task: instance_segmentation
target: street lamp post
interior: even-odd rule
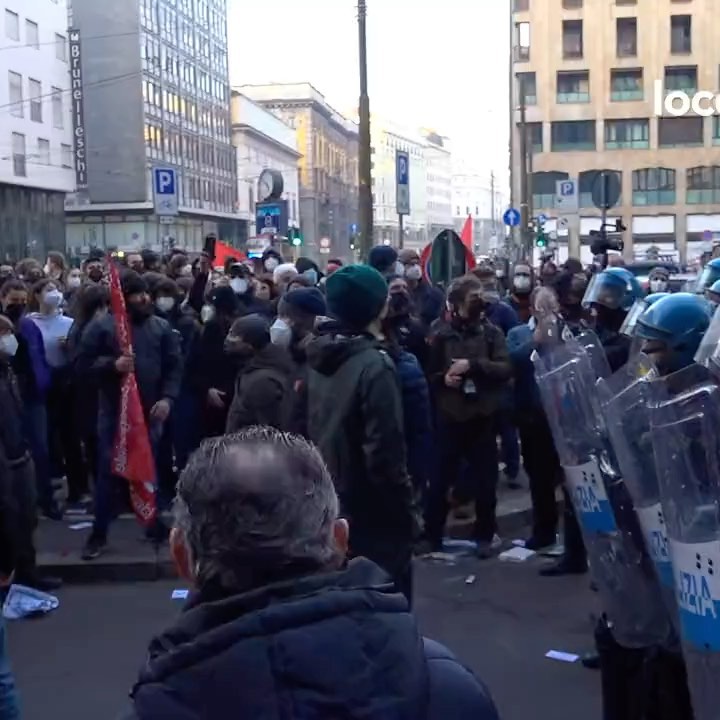
[[[361,253],[362,259],[366,260],[373,243],[373,214],[370,110],[367,75],[367,43],[366,20],[367,13],[366,0],[358,0],[359,63],[360,83],[359,112],[359,160],[358,164],[359,176],[359,220]]]

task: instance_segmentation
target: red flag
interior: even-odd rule
[[[153,455],[135,374],[124,374],[121,382],[118,427],[112,454],[111,466],[113,474],[128,480],[133,509],[140,522],[147,526],[155,522],[157,511],[155,493],[155,468]],[[118,269],[110,258],[108,262],[109,269],[111,309],[115,320],[116,330],[120,351],[124,354],[132,354],[132,342],[124,297],[122,291]]]
[[[215,254],[214,265],[217,267],[223,267],[228,258],[232,258],[238,261],[246,260],[246,255],[241,251],[236,249],[229,245],[218,240],[215,245]]]
[[[473,220],[471,215],[469,215],[465,222],[461,232],[461,239],[466,248],[473,254]]]

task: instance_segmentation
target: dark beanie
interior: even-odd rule
[[[266,318],[258,314],[250,314],[235,321],[232,326],[231,334],[241,338],[255,349],[262,349],[271,343],[270,333],[270,324]]]
[[[148,287],[146,282],[141,275],[134,271],[126,271],[121,278],[121,284],[123,293],[126,297],[135,294],[144,293],[148,292]]]
[[[232,288],[227,286],[222,286],[214,289],[210,296],[210,301],[217,311],[226,315],[234,315],[238,310],[239,301],[236,294]]]
[[[368,264],[377,270],[382,273],[393,267],[398,259],[398,254],[394,247],[383,245],[373,247],[370,251],[368,258]]]
[[[326,295],[329,312],[351,330],[363,330],[379,316],[387,301],[388,291],[387,282],[377,270],[367,265],[351,265],[339,269],[328,278],[326,285]]]
[[[290,291],[282,298],[278,309],[281,312],[284,306],[289,306],[297,310],[313,316],[323,316],[327,313],[325,298],[321,291],[316,288],[312,287],[310,288],[302,288]]]
[[[306,257],[299,257],[295,263],[295,266],[299,274],[301,274],[308,270],[312,270],[319,271],[318,267],[316,263],[310,259]]]

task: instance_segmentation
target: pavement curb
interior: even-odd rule
[[[165,546],[157,556],[149,553],[142,557],[119,557],[109,554],[92,561],[86,561],[74,556],[63,556],[53,553],[38,553],[38,568],[42,574],[55,576],[70,584],[151,582],[176,578],[176,571]],[[524,508],[515,511],[507,512],[498,516],[498,533],[505,539],[509,540],[520,536],[532,523],[532,508]],[[453,521],[448,524],[448,536],[454,539],[471,539],[473,527],[472,519],[467,521]]]

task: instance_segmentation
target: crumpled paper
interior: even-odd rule
[[[11,620],[33,617],[49,613],[59,607],[59,599],[54,596],[23,585],[13,584],[10,588],[3,606],[3,618]]]

